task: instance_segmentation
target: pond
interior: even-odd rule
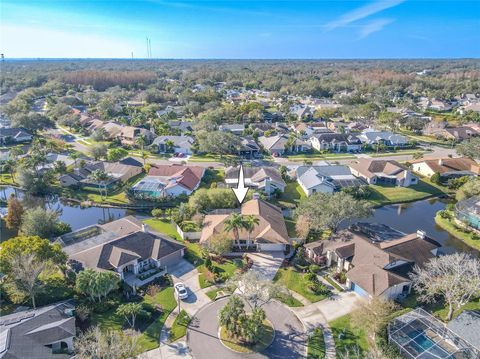
[[[432,198],[431,199],[402,204],[390,205],[378,208],[376,208],[373,216],[365,219],[360,219],[360,221],[381,223],[406,233],[411,233],[417,230],[422,230],[426,232],[428,236],[442,244],[444,253],[451,253],[457,251],[461,251],[475,253],[476,251],[462,242],[462,241],[452,236],[437,225],[434,219],[436,212],[445,208],[450,201],[446,199]],[[346,227],[356,221],[352,221],[348,223],[344,223],[342,227]]]
[[[22,200],[24,207],[30,208],[39,206],[60,212],[60,220],[70,224],[73,230],[79,229],[93,224],[104,223],[123,217],[134,212],[129,210],[118,208],[88,207],[82,207],[78,205],[64,202],[56,196],[49,196],[45,198],[27,195],[21,190],[10,187],[0,187],[0,199],[3,203],[13,193],[17,195]],[[3,225],[0,229],[2,241],[7,239],[11,234]]]

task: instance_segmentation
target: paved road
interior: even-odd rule
[[[264,307],[268,318],[275,327],[275,337],[273,343],[261,353],[249,354],[248,358],[254,359],[267,358],[282,359],[301,358],[305,358],[306,354],[306,337],[303,326],[299,319],[286,307],[282,304],[277,302],[271,302]],[[218,338],[218,312],[226,303],[228,299],[224,299],[215,302],[201,309],[193,319],[188,329],[187,336],[187,343],[194,358],[199,359],[244,359],[247,355],[232,351],[224,346]]]

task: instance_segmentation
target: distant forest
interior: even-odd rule
[[[331,98],[341,91],[355,92],[358,96],[349,96],[349,101],[361,103],[369,100],[364,97],[372,97],[381,102],[406,95],[414,97],[424,96],[448,99],[460,94],[469,93],[480,93],[480,60],[469,59],[455,60],[246,60],[67,60],[12,60],[1,63],[1,93],[16,92],[29,88],[37,88],[40,93],[64,87],[66,91],[83,90],[86,86],[97,91],[104,91],[109,88],[117,86],[127,90],[141,90],[154,89],[158,91],[165,91],[165,96],[176,95],[196,84],[211,86],[219,82],[225,82],[227,88],[241,88],[266,90],[282,95],[290,94]],[[416,74],[424,70],[428,70],[422,77]]]

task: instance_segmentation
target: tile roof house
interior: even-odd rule
[[[273,167],[243,167],[245,185],[253,189],[261,191],[269,195],[273,193],[276,190],[284,192],[286,184],[283,179],[279,171]],[[238,166],[226,168],[225,173],[225,181],[227,186],[236,188],[238,184],[239,170]]]
[[[189,195],[197,189],[205,172],[204,167],[192,166],[170,165],[156,165],[150,169],[148,176],[136,183],[131,189],[132,194],[137,198],[148,199],[155,199],[167,197],[176,197],[182,194]]]
[[[181,153],[185,155],[192,155],[192,148],[194,141],[193,137],[183,135],[177,136],[171,135],[173,136],[159,136],[152,141],[151,148],[159,153],[163,153],[172,152],[176,154]]]
[[[387,185],[394,185],[403,187],[407,187],[418,183],[418,178],[409,170],[396,161],[392,160],[376,160],[364,158],[359,158],[354,162],[349,164],[352,174],[367,181],[368,184]]]
[[[445,158],[427,158],[411,161],[413,171],[423,176],[429,177],[438,172],[443,179],[465,176],[480,176],[480,164],[473,160],[467,157],[451,158],[447,157]]]
[[[411,282],[409,275],[415,265],[422,266],[429,260],[439,254],[440,244],[425,235],[424,231],[417,231],[417,233],[406,234],[384,225],[368,223],[357,223],[348,230],[341,231],[328,240],[322,240],[310,243],[305,245],[307,257],[315,263],[329,267],[334,265],[338,272],[345,271],[347,276],[346,286],[360,295],[368,297],[377,296],[382,296],[389,299],[395,299],[402,296],[406,296],[411,291]]]
[[[68,302],[62,302],[56,304],[19,312],[0,317],[0,358],[11,359],[17,358],[40,359],[67,359],[73,356],[73,343],[73,339],[76,335],[75,318],[73,314],[74,306]]]
[[[209,214],[205,216],[200,241],[201,244],[207,242],[212,235],[221,233],[234,242],[234,247],[240,250],[253,248],[259,251],[285,251],[288,247],[290,242],[283,214],[279,208],[269,203],[259,199],[255,194],[253,199],[242,204],[240,212],[243,215],[252,215],[259,219],[259,224],[255,226],[251,234],[244,229],[239,231],[239,236],[240,240],[237,243],[232,232],[225,232],[225,221],[229,218],[229,214]]]
[[[359,152],[362,148],[362,143],[359,138],[353,135],[336,133],[322,133],[318,134],[315,134],[309,138],[313,148],[319,151],[328,150],[328,151],[343,152],[343,151],[350,152]]]
[[[261,136],[258,140],[265,150],[276,156],[282,155],[288,152],[303,152],[311,150],[311,144],[300,139],[295,138],[291,144],[289,144],[289,137],[285,135],[277,135],[269,137]]]
[[[94,182],[89,176],[96,170],[101,170],[108,174],[111,178],[103,184],[110,187],[119,182],[125,182],[133,177],[142,173],[143,168],[136,165],[125,164],[118,162],[111,162],[93,161],[80,168],[75,168],[73,173],[69,173],[61,176],[59,179],[62,186],[90,186],[97,187],[100,185]]]
[[[311,195],[318,192],[327,193],[332,193],[346,187],[355,187],[365,185],[366,182],[354,176],[348,166],[338,165],[324,165],[320,166],[299,166],[296,170],[297,181],[307,196]]]
[[[17,143],[28,142],[32,140],[33,136],[26,130],[22,128],[0,128],[0,145],[4,145],[8,144]]]
[[[71,265],[77,269],[90,268],[99,271],[113,271],[128,284],[133,287],[139,287],[166,273],[169,267],[173,266],[180,262],[184,254],[184,245],[154,232],[150,232],[147,226],[132,216],[131,216],[103,225],[96,225],[87,227],[60,237],[59,242],[64,246],[63,250],[68,254]]]

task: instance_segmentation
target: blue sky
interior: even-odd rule
[[[28,57],[39,58],[71,57],[92,58],[129,58],[132,52],[136,58],[146,57],[146,36],[151,39],[152,53],[154,58],[421,58],[480,57],[480,0],[467,1],[397,0],[345,1],[341,0],[321,1],[214,1],[156,0],[144,1],[122,0],[111,1],[43,0],[0,0],[0,51],[8,58]]]

